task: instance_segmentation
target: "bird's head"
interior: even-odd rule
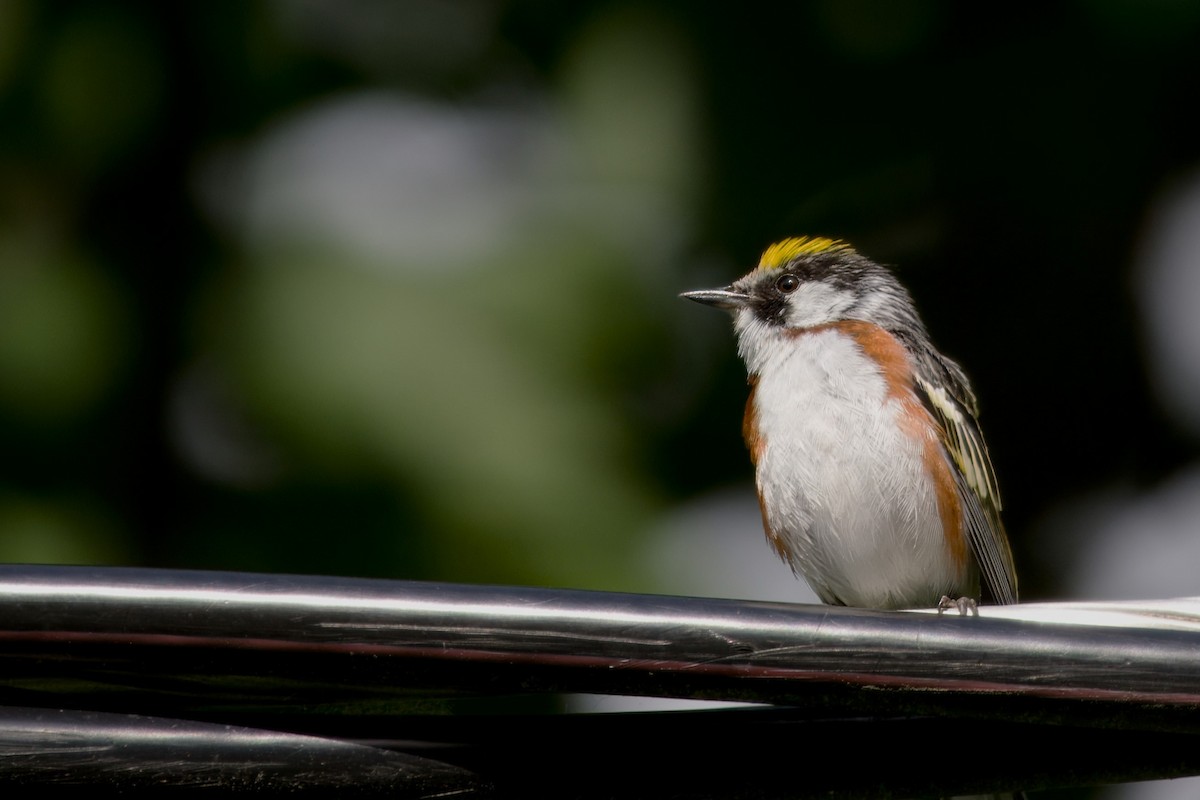
[[[734,314],[740,352],[754,374],[791,339],[791,333],[850,320],[869,322],[891,330],[905,330],[925,335],[908,292],[886,269],[858,253],[846,242],[825,238],[801,237],[786,239],[767,247],[756,268],[725,288],[684,292],[682,296],[700,303],[728,310]]]

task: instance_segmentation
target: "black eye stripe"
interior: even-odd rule
[[[762,299],[757,305],[755,312],[758,318],[770,325],[781,326],[785,324],[786,312],[788,306],[786,298],[782,295],[777,293],[772,293],[770,297]]]

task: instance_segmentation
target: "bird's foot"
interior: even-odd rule
[[[947,595],[943,595],[937,606],[937,611],[939,616],[948,609],[957,609],[960,616],[978,616],[979,614],[976,600],[972,598],[964,596],[956,598],[952,598]]]

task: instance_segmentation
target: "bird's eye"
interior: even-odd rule
[[[800,281],[794,274],[784,274],[775,282],[775,287],[781,294],[789,294],[795,291],[800,286]]]

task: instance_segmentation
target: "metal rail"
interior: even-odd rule
[[[986,607],[975,617],[648,595],[337,578],[131,569],[0,566],[0,705],[0,756],[5,756],[4,720],[28,720],[26,709],[61,709],[137,726],[131,713],[203,724],[235,724],[290,735],[304,734],[431,758],[439,768],[468,770],[459,788],[469,794],[495,781],[528,795],[603,796],[604,781],[534,784],[525,759],[580,771],[625,750],[618,763],[635,764],[646,751],[671,764],[659,747],[667,741],[712,768],[724,754],[738,754],[728,767],[757,765],[750,784],[724,783],[711,777],[694,786],[694,796],[755,796],[769,786],[793,788],[796,737],[818,761],[805,773],[814,792],[871,780],[941,791],[981,790],[1015,780],[1025,788],[1055,784],[1055,763],[1040,758],[1060,735],[1088,744],[1089,764],[1057,764],[1072,780],[1170,776],[1200,773],[1200,640],[1195,603]],[[424,715],[431,698],[537,695],[564,691],[770,703],[775,709],[666,714],[442,717]],[[894,754],[916,749],[904,784],[902,762],[878,758],[852,775],[829,772],[837,745],[874,744]],[[935,770],[939,735],[952,742],[957,731],[970,745],[955,747],[955,768]],[[1155,756],[1131,757],[1129,736],[1155,737]],[[1008,753],[1003,763],[985,759],[991,739]],[[10,759],[0,757],[0,779],[12,778]],[[1048,621],[1065,615],[1083,625]],[[682,790],[677,779],[662,794]],[[346,750],[350,764],[363,753]]]

